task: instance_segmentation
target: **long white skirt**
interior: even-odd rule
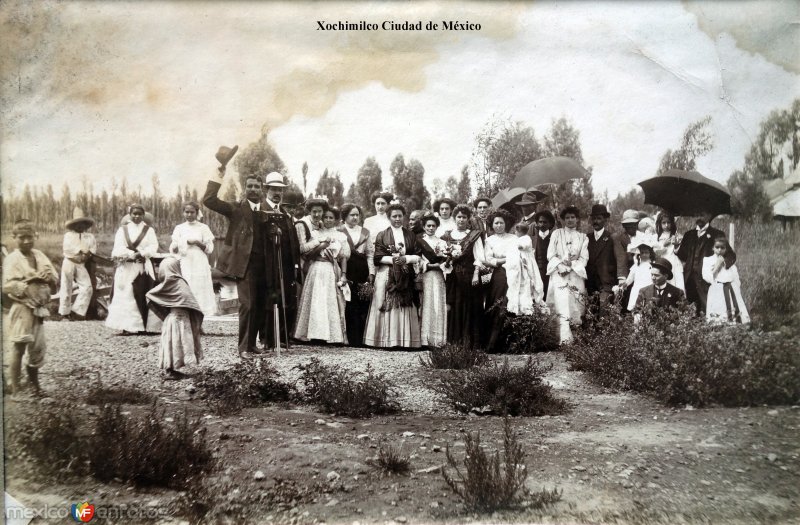
[[[185,360],[187,356],[193,356],[196,363],[200,362],[202,358],[202,350],[195,345],[191,324],[190,314],[188,310],[183,308],[172,308],[165,319],[162,327],[158,360],[160,368],[176,370],[185,366]]]
[[[115,270],[113,299],[108,309],[108,315],[105,323],[109,328],[131,332],[137,332],[141,331],[156,332],[160,331],[162,321],[152,312],[148,312],[147,321],[147,326],[145,326],[135,300],[132,285],[133,281],[140,273],[144,272],[144,263],[136,262],[124,262]]]
[[[345,321],[345,302],[341,292],[336,285],[336,277],[333,265],[330,261],[313,261],[310,267],[303,286],[294,334],[295,338],[305,341],[314,339],[321,340],[331,343],[347,343]]]
[[[420,342],[422,346],[440,346],[446,342],[447,332],[447,312],[445,280],[441,271],[437,270],[430,270],[422,274],[423,289],[420,314],[421,320]]]
[[[714,283],[710,285],[707,298],[706,316],[707,322],[718,323],[729,323],[736,324],[739,320],[743,323],[750,323],[750,317],[742,296],[740,285],[738,281],[730,282],[731,292],[731,296],[729,297],[730,309],[725,297],[725,285],[722,283]],[[735,311],[738,307],[739,317],[737,321]]]
[[[556,272],[550,276],[546,303],[550,310],[559,317],[560,331],[560,342],[565,343],[571,341],[573,337],[570,325],[580,325],[585,308],[586,298],[585,280],[572,271],[563,276]]]
[[[182,275],[187,282],[204,315],[211,316],[217,314],[217,304],[214,292],[210,266],[206,255],[203,250],[196,246],[189,246],[186,255],[181,258],[180,262]]]
[[[381,311],[385,298],[390,266],[382,265],[377,269],[374,284],[374,294],[370,306],[364,338],[364,345],[387,348],[398,347],[419,348],[421,345],[419,320],[416,306],[404,307],[396,307],[388,311]]]

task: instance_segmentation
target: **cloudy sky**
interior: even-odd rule
[[[473,150],[475,135],[493,115],[522,121],[544,136],[554,118],[565,116],[579,130],[586,164],[594,169],[594,187],[613,195],[654,174],[662,153],[677,146],[687,124],[711,114],[717,148],[698,164],[701,172],[722,182],[741,165],[762,120],[774,109],[786,108],[800,93],[800,2],[646,2],[427,3],[131,2],[3,2],[0,6],[0,174],[4,191],[28,183],[79,186],[85,177],[98,189],[110,187],[112,178],[148,188],[151,175],[158,172],[164,191],[173,192],[179,184],[203,189],[218,144],[247,145],[257,139],[264,125],[293,178],[300,182],[300,167],[307,160],[311,186],[326,167],[340,172],[347,188],[367,156],[375,156],[385,172],[397,152],[423,162],[426,182],[458,174]],[[481,24],[481,31],[319,31],[316,21],[368,23],[458,20]]]

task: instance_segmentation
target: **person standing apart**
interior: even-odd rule
[[[172,234],[172,242],[170,246],[170,251],[178,254],[180,261],[180,276],[188,285],[201,310],[206,317],[216,314],[216,302],[208,257],[213,252],[214,244],[214,236],[209,227],[197,220],[200,207],[197,202],[188,202],[183,205],[183,214],[185,222],[177,225]]]
[[[115,272],[113,294],[105,325],[113,329],[122,330],[123,334],[136,333],[159,332],[162,322],[154,315],[150,315],[147,306],[146,294],[155,285],[155,275],[151,258],[158,253],[159,246],[155,230],[144,222],[145,210],[141,204],[132,204],[129,208],[130,221],[117,230],[111,255],[118,264]]]
[[[546,304],[559,318],[560,326],[560,343],[567,343],[573,339],[571,326],[579,326],[585,309],[586,297],[586,265],[588,261],[588,237],[577,229],[580,215],[578,208],[574,206],[566,206],[559,215],[565,226],[554,231],[548,251],[548,272],[550,280]]]
[[[94,291],[92,278],[87,265],[97,248],[94,235],[86,231],[95,224],[93,219],[85,216],[80,208],[76,207],[73,212],[73,219],[67,222],[65,226],[67,230],[64,236],[63,245],[63,258],[61,273],[61,286],[59,292],[59,315],[68,316],[75,321],[85,319]],[[74,303],[72,300],[73,292],[75,284],[79,288]]]
[[[354,346],[363,346],[364,333],[370,302],[371,294],[365,295],[366,291],[373,285],[375,276],[374,245],[370,240],[370,231],[360,225],[361,215],[361,209],[357,205],[348,203],[342,207],[342,214],[344,218],[344,223],[340,230],[344,233],[349,246],[350,256],[347,263],[346,277],[351,287],[351,299],[345,304],[345,317],[348,343]]]
[[[4,325],[4,336],[12,345],[9,365],[10,395],[17,394],[20,390],[20,377],[23,356],[28,352],[27,371],[30,384],[38,396],[41,392],[38,376],[39,368],[43,365],[46,347],[43,320],[49,315],[48,306],[50,299],[51,287],[57,283],[57,274],[52,264],[43,252],[33,248],[37,233],[32,222],[26,219],[20,219],[14,223],[12,232],[18,247],[3,260],[3,292],[12,302],[7,319],[7,329]]]

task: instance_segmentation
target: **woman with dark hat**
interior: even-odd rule
[[[457,205],[454,212],[456,228],[445,233],[441,238],[450,246],[451,254],[448,258],[452,271],[446,279],[448,314],[448,343],[461,343],[470,347],[481,346],[482,340],[483,295],[480,286],[480,272],[484,258],[484,249],[481,231],[468,228],[472,210],[466,205]]]
[[[571,205],[563,209],[559,215],[565,227],[553,231],[548,251],[548,262],[547,273],[550,277],[546,303],[559,318],[560,324],[560,343],[569,342],[572,338],[571,325],[580,325],[586,302],[586,265],[588,261],[588,237],[577,229],[580,216],[579,208]]]
[[[440,224],[436,231],[436,236],[441,238],[446,232],[456,229],[456,225],[453,215],[456,204],[454,200],[445,197],[437,200],[433,203],[433,211],[438,214]]]
[[[59,292],[59,315],[64,316],[70,316],[74,319],[81,319],[85,318],[91,302],[94,290],[92,276],[87,265],[90,261],[92,255],[96,253],[97,247],[94,235],[86,231],[94,225],[94,219],[85,216],[81,208],[76,207],[73,212],[73,218],[65,224],[67,231],[64,236],[63,245],[63,253],[64,257],[61,274],[61,286]],[[73,289],[75,285],[79,288],[74,302],[72,301]]]
[[[146,293],[155,285],[155,275],[151,258],[159,252],[158,240],[154,229],[144,222],[145,210],[141,204],[131,204],[129,210],[130,222],[120,227],[116,233],[111,256],[118,264],[115,272],[114,281],[113,297],[108,309],[107,326],[128,333],[159,332],[162,321],[155,315],[149,315],[146,300]]]

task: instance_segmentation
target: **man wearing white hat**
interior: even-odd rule
[[[61,286],[59,293],[59,314],[63,316],[69,316],[73,319],[85,319],[93,294],[93,286],[91,277],[86,264],[97,249],[96,240],[93,234],[85,232],[95,223],[93,219],[85,216],[82,208],[76,207],[73,212],[73,218],[65,223],[67,231],[64,236],[63,245],[63,252],[64,258],[62,263]],[[72,299],[75,285],[79,288],[74,303]]]
[[[617,238],[626,255],[626,260],[627,268],[625,272],[627,276],[627,270],[633,266],[634,260],[634,254],[628,251],[631,243],[631,239],[638,233],[638,225],[640,220],[640,216],[638,211],[631,209],[623,211],[621,222],[623,232],[618,233]],[[623,308],[628,304],[631,290],[625,287],[621,301]]]

